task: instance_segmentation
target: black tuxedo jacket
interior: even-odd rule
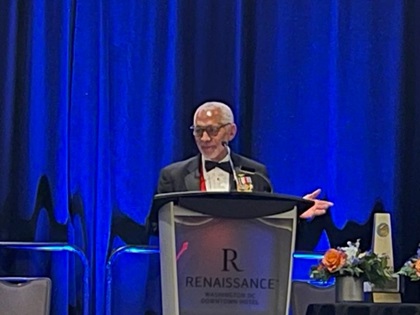
[[[189,159],[174,163],[167,166],[161,170],[158,183],[157,193],[165,193],[189,191],[200,191],[200,174],[199,170],[201,159],[201,155],[200,154]],[[232,153],[232,161],[238,174],[241,174],[240,168],[253,169],[256,173],[260,173],[268,179],[268,174],[265,165],[237,154]],[[298,220],[298,225],[296,237],[296,250],[303,249],[305,244],[307,244],[312,235],[309,230],[310,223],[305,220]],[[259,175],[245,175],[247,176],[251,176],[253,185],[253,191],[258,192],[271,192],[271,184]],[[234,187],[232,176],[231,177],[231,183],[230,187]]]
[[[171,164],[161,170],[158,183],[157,193],[164,193],[188,191],[200,191],[200,173],[199,171],[201,156],[200,154],[189,159]],[[237,173],[239,176],[241,173],[241,168],[255,170],[255,173],[260,174],[268,178],[267,169],[263,164],[237,154],[232,153],[231,157]],[[256,175],[251,175],[245,174],[245,176],[251,176],[253,187],[253,191],[262,192],[270,192],[271,188],[271,183],[267,182],[263,177]],[[234,187],[232,175],[230,187]]]

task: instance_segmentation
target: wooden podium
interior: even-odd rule
[[[181,193],[160,194],[155,196],[149,218],[152,228],[159,231],[159,238],[161,261],[162,305],[164,315],[229,315],[233,314],[250,315],[269,315],[288,314],[290,295],[292,263],[298,215],[313,205],[313,202],[298,197],[278,194],[233,192],[226,193],[204,192],[187,192]]]

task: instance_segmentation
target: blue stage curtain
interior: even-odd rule
[[[321,1],[269,0],[257,1],[195,0],[151,1],[129,0],[1,0],[0,5],[0,216],[0,234],[3,239],[39,240],[45,238],[72,242],[85,250],[92,267],[91,314],[103,314],[105,306],[105,268],[110,250],[123,242],[121,234],[112,232],[113,221],[126,214],[140,225],[145,222],[161,166],[197,153],[190,130],[194,108],[206,100],[218,100],[230,103],[236,116],[239,133],[232,146],[235,151],[252,157],[266,164],[277,192],[300,195],[321,187],[324,195],[335,202],[330,216],[337,227],[342,228],[349,219],[362,224],[368,219],[375,201],[379,199],[393,216],[395,240],[400,249],[396,253],[401,261],[420,240],[413,231],[420,228],[419,204],[420,187],[417,183],[420,176],[419,88],[420,27],[416,19],[420,12],[420,3],[407,1]],[[124,266],[134,284],[144,278],[144,271],[132,266]],[[123,306],[135,313],[143,310],[143,300],[139,297],[134,304]],[[33,222],[49,222],[52,233],[41,233],[47,223],[33,226]],[[324,235],[317,248],[322,249],[328,245]],[[126,301],[137,293],[127,290]],[[37,220],[45,210],[49,219]]]
[[[72,20],[74,2],[70,1],[21,1],[7,0],[0,2],[0,145],[0,233],[2,241],[68,241],[69,202],[69,139],[68,126],[70,102],[69,96],[72,66],[70,62],[72,53],[69,45],[74,27]],[[14,276],[47,274],[64,283],[60,286],[55,286],[52,313],[57,314],[64,309],[76,309],[75,297],[69,291],[68,280],[68,261],[64,254],[32,254],[20,251],[16,252],[1,251],[1,269],[2,275]]]

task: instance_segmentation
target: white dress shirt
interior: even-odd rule
[[[216,167],[208,172],[206,171],[205,166],[205,160],[203,156],[202,160],[202,164],[203,176],[205,181],[206,191],[230,191],[230,174],[223,170],[218,167]],[[229,155],[225,155],[227,156],[220,161],[220,163],[229,161]]]

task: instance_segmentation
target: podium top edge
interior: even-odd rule
[[[239,218],[243,219],[250,218],[255,218],[277,214],[290,210],[296,206],[298,216],[314,205],[314,201],[303,199],[303,198],[291,195],[262,192],[213,192],[191,191],[184,192],[176,192],[157,194],[154,197],[153,202],[147,220],[149,233],[155,233],[157,230],[158,214],[159,210],[166,204],[171,202],[178,205],[185,206],[189,209],[198,212],[226,218]],[[231,206],[236,203],[241,211],[226,210],[226,204]],[[258,202],[264,207],[255,206]]]
[[[213,192],[191,191],[185,192],[179,192],[163,193],[154,195],[154,201],[169,201],[176,200],[179,198],[198,198],[196,197],[205,198],[217,199],[219,198],[224,199],[229,198],[241,200],[266,200],[291,201],[296,202],[299,208],[309,208],[314,205],[314,202],[310,200],[304,199],[301,197],[292,195],[284,194],[261,192],[239,192],[235,191],[225,192]]]

